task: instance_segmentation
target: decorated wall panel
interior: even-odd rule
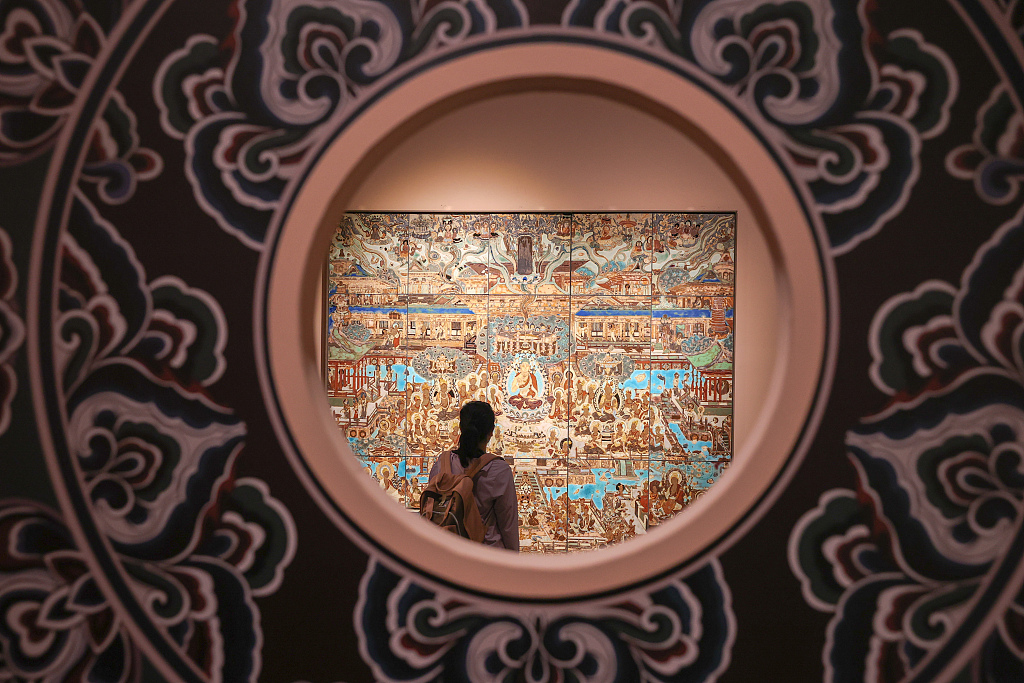
[[[328,397],[336,420],[365,469],[397,502],[414,509],[434,458],[457,441],[459,407],[468,400],[487,400],[496,410],[497,424],[490,448],[513,464],[520,503],[521,545],[528,552],[557,552],[598,547],[642,533],[685,508],[712,485],[731,460],[736,216],[730,213],[616,213],[484,214],[349,213],[334,235],[329,258],[326,332]]]
[[[1018,0],[123,0],[0,0],[0,680],[122,683],[524,681],[999,683],[1024,680],[1024,151],[1024,4]],[[789,199],[799,204],[801,220],[775,225],[768,235],[775,267],[798,236],[814,243],[812,256],[772,273],[780,282],[801,269],[819,268],[826,311],[817,387],[780,473],[733,525],[659,569],[601,570],[664,539],[700,532],[681,519],[629,544],[556,558],[505,556],[524,581],[483,589],[460,565],[448,575],[394,553],[386,538],[329,499],[281,404],[286,393],[307,399],[335,438],[321,392],[275,374],[266,349],[309,325],[270,327],[267,306],[274,269],[319,265],[284,258],[289,221],[331,229],[292,209],[334,140],[389,139],[399,118],[466,104],[465,96],[537,87],[592,98],[536,113],[507,106],[506,131],[477,120],[505,156],[491,153],[517,209],[585,205],[611,210],[652,187],[700,185],[665,157],[629,167],[636,139],[661,139],[652,121],[689,120],[674,132],[712,141],[746,180],[779,175],[784,189],[756,197],[769,209]],[[649,392],[663,396],[687,379],[674,363],[695,330],[657,312],[697,309],[653,256],[673,236],[651,221],[650,261],[632,260],[636,240],[577,251],[574,237],[596,226],[558,213],[504,241],[514,216],[487,216],[457,231],[457,216],[410,216],[405,236],[366,224],[364,238],[347,245],[339,273],[366,303],[332,311],[334,401],[353,448],[396,500],[405,505],[452,423],[413,418],[427,405],[472,393],[505,403],[522,366],[498,347],[499,318],[540,317],[544,331],[568,329],[568,364],[584,343],[595,366],[620,373],[595,301],[650,297]],[[575,409],[603,410],[604,392],[553,371],[534,353],[516,390],[524,415],[539,395],[572,444],[565,464],[522,455],[540,482],[523,496],[528,528],[538,535],[557,500],[566,538],[604,522],[572,485],[616,477],[603,510],[620,511],[669,482],[715,479],[722,462],[682,458],[651,406],[648,451],[601,459],[615,438],[571,422]],[[562,178],[529,173],[517,139],[539,128],[588,156]],[[548,567],[604,574],[601,590],[556,583],[563,594],[540,598],[532,586]],[[609,197],[559,204],[533,192],[584,176]],[[576,136],[608,97],[636,114],[619,130]],[[467,181],[407,206],[479,209]],[[721,483],[687,512],[696,516],[748,466],[738,455]],[[417,167],[448,178],[467,167],[491,180],[483,165],[438,167],[438,152]],[[729,150],[739,132],[756,140],[763,164]],[[567,310],[533,314],[545,297],[568,297]],[[430,149],[448,151],[467,139],[457,128]],[[399,117],[379,116],[395,93],[407,95]],[[632,271],[601,271],[610,247]],[[568,239],[568,271],[547,270]],[[693,116],[702,100],[715,102],[723,116]],[[614,342],[634,335],[628,306]],[[437,310],[453,316],[438,339]],[[458,361],[482,356],[464,378]],[[332,189],[361,181],[339,172]],[[791,318],[796,337],[814,326]],[[544,486],[568,490],[550,503]],[[356,262],[376,279],[344,270]],[[754,271],[740,248],[741,274]]]

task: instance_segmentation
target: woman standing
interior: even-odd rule
[[[519,511],[512,469],[504,459],[498,457],[487,463],[474,478],[473,496],[485,528],[483,544],[519,551]],[[490,404],[482,401],[469,401],[460,409],[460,436],[457,448],[441,454],[431,469],[429,477],[433,480],[440,470],[442,458],[450,459],[450,471],[454,474],[461,474],[486,452],[486,447],[495,429],[495,414]]]

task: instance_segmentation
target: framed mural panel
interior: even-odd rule
[[[331,411],[365,471],[398,503],[414,510],[435,457],[458,442],[458,409],[468,400],[486,400],[494,407],[498,422],[489,448],[512,464],[519,498],[521,547],[527,552],[556,553],[595,548],[627,539],[677,514],[711,486],[732,459],[736,214],[711,212],[543,213],[377,213],[346,213],[334,234],[328,259],[325,378]]]

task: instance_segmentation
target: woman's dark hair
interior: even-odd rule
[[[455,451],[463,467],[468,467],[470,459],[477,458],[484,454],[484,450],[480,448],[480,442],[492,433],[495,425],[495,414],[489,403],[482,401],[470,401],[463,405],[460,411],[460,433],[459,444]]]

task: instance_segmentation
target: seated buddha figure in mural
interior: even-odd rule
[[[539,407],[543,402],[539,397],[540,391],[537,378],[532,371],[528,362],[523,361],[510,383],[510,393],[509,404],[519,409],[533,409]]]

